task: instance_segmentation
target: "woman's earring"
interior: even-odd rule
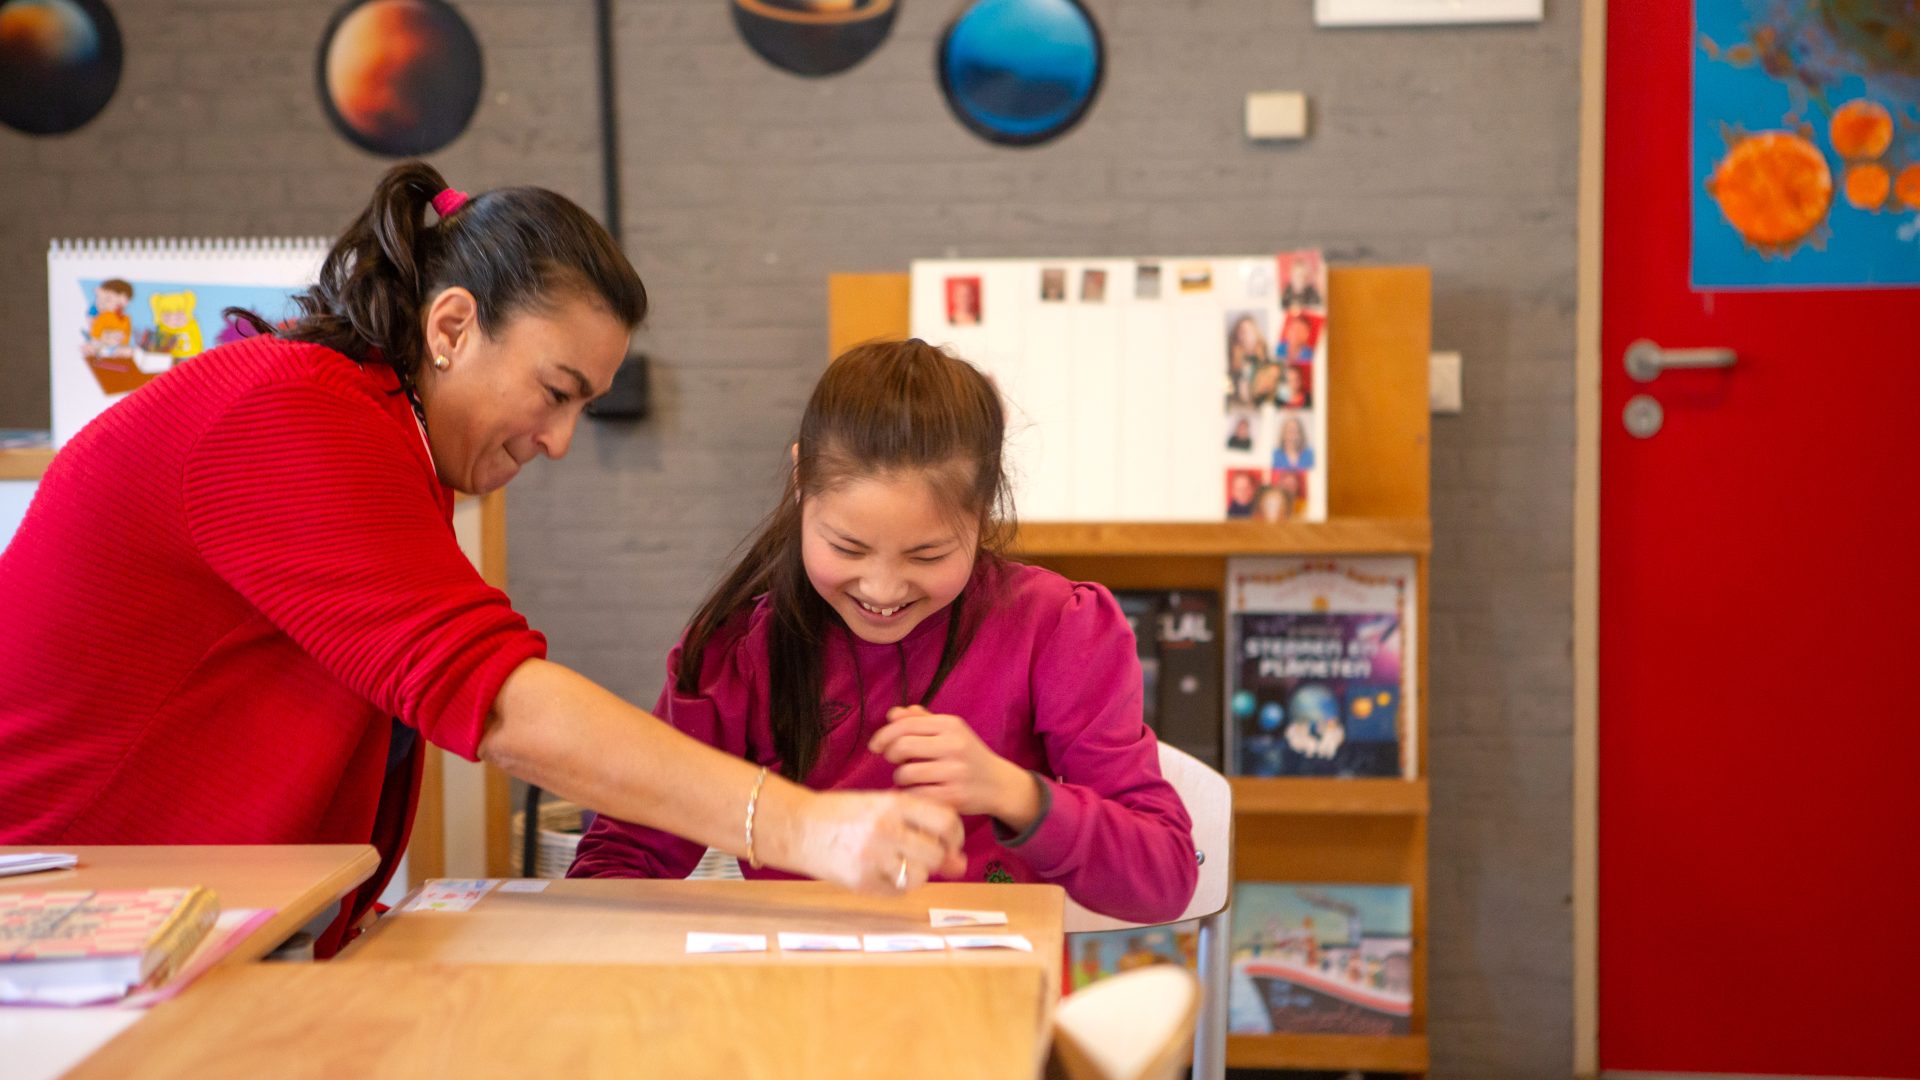
[[[443,354],[435,356],[433,360],[433,367],[438,371],[446,371],[450,366],[451,362],[449,358]]]

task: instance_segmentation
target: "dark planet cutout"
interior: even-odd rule
[[[836,74],[852,67],[874,52],[889,34],[898,8],[898,0],[731,0],[737,30],[749,46],[767,62],[795,74],[814,77]]]
[[[322,40],[317,71],[321,101],[330,120],[345,138],[367,151],[387,156],[405,157],[435,152],[462,134],[477,107],[482,89],[482,58],[478,42],[462,17],[443,0],[353,0],[336,12]]]
[[[949,106],[964,126],[986,140],[1007,145],[1034,145],[1058,137],[1080,121],[1095,101],[1104,74],[1104,43],[1092,15],[1076,0],[976,0],[949,24],[938,47],[940,84]]]
[[[0,0],[0,122],[29,135],[65,134],[86,124],[102,111],[116,91],[123,65],[123,44],[116,20],[102,0]]]

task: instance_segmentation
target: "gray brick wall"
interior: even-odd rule
[[[1466,412],[1434,423],[1431,1000],[1434,1076],[1467,1078],[1564,1076],[1570,1070],[1570,644],[1574,251],[1579,15],[1574,2],[1550,2],[1544,25],[1458,29],[1314,30],[1308,0],[1088,0],[1107,37],[1109,65],[1101,101],[1080,128],[1051,146],[1015,151],[986,146],[951,121],[933,83],[932,51],[954,3],[907,2],[888,45],[846,76],[810,82],[768,68],[737,39],[722,0],[622,0],[618,18],[626,239],[657,305],[641,345],[656,356],[657,415],[635,428],[589,426],[567,463],[531,466],[509,493],[512,593],[562,659],[645,705],[658,693],[662,657],[694,602],[773,496],[790,433],[825,350],[825,275],[836,270],[901,270],[914,256],[1263,251],[1319,243],[1339,262],[1419,262],[1435,269],[1435,345],[1466,354]],[[312,95],[313,50],[333,5],[270,0],[123,0],[115,6],[132,47],[122,93],[94,125],[66,139],[32,140],[0,131],[0,314],[16,346],[1,357],[0,427],[45,421],[43,248],[50,235],[318,234],[342,225],[383,165],[332,135]],[[599,209],[589,3],[459,0],[487,49],[488,88],[472,132],[433,160],[463,187],[538,181]],[[1312,96],[1313,137],[1297,146],[1250,147],[1239,134],[1245,92],[1298,89]]]

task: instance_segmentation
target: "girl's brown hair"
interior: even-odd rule
[[[1002,459],[1005,431],[1004,411],[994,385],[971,365],[916,339],[858,345],[835,360],[815,387],[801,420],[795,461],[780,500],[688,624],[675,686],[678,693],[696,693],[705,647],[728,620],[752,608],[762,593],[768,597],[773,623],[768,636],[773,748],[788,779],[804,780],[817,761],[823,739],[821,651],[828,627],[840,618],[812,586],[802,562],[802,500],[853,481],[904,471],[921,472],[955,520],[978,526],[980,561],[995,561],[1011,533],[1013,518]],[[968,592],[953,601],[939,665],[920,702],[930,701],[971,638],[973,619],[963,618]]]

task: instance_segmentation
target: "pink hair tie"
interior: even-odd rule
[[[442,219],[448,218],[468,202],[470,197],[467,193],[448,187],[432,198],[432,205],[438,215]]]

